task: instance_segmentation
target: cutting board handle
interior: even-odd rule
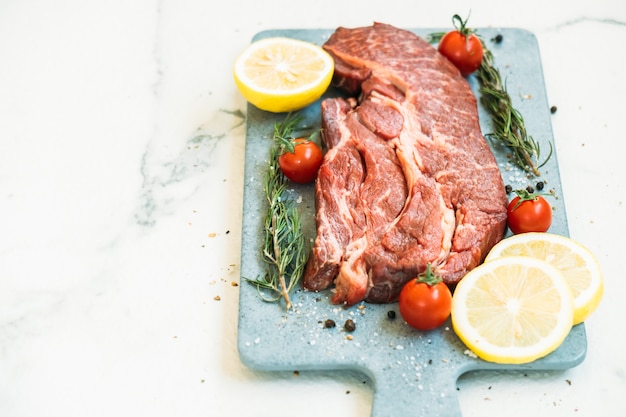
[[[371,417],[425,417],[429,416],[446,417],[462,417],[456,386],[459,375],[458,370],[432,363],[429,370],[424,369],[418,374],[405,367],[390,368],[374,373],[371,377],[374,382],[374,391]]]

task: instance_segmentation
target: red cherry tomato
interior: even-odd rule
[[[289,179],[294,182],[302,184],[313,182],[317,175],[318,170],[322,162],[323,157],[321,149],[316,143],[305,138],[298,138],[293,140],[294,144],[294,148],[293,152],[286,151],[280,155],[278,159],[279,165],[284,175]]]
[[[507,208],[507,223],[510,229],[514,234],[518,234],[528,232],[546,232],[552,224],[552,207],[541,195],[530,193],[524,190],[518,190],[516,197],[512,199]]]
[[[451,61],[459,70],[463,76],[468,76],[479,68],[483,58],[483,48],[482,43],[478,37],[472,33],[472,31],[466,28],[466,21],[464,21],[456,14],[453,19],[456,29],[445,34],[441,39],[438,46],[439,52]]]
[[[451,292],[447,285],[431,271],[429,264],[425,273],[407,282],[401,290],[398,301],[400,312],[405,321],[412,327],[419,330],[431,330],[436,328],[443,324],[450,315],[452,298]]]

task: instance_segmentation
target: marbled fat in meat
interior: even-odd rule
[[[353,304],[363,300],[378,303],[395,301],[404,283],[424,270],[429,262],[449,285],[454,285],[470,270],[482,262],[489,249],[502,238],[505,228],[507,199],[502,178],[494,157],[480,130],[476,99],[467,82],[455,67],[426,42],[411,32],[376,22],[373,26],[350,29],[339,27],[323,46],[336,61],[335,85],[342,87],[355,98],[329,98],[322,102],[322,122],[324,143],[327,150],[316,184],[316,210],[317,234],[303,279],[305,289],[319,290],[334,286],[333,303]]]

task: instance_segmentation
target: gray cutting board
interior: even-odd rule
[[[330,290],[318,293],[305,292],[299,287],[292,294],[295,309],[287,313],[283,304],[262,302],[254,287],[242,281],[240,288],[238,345],[241,361],[251,368],[264,371],[347,370],[361,372],[373,381],[374,393],[372,416],[424,416],[457,417],[461,415],[456,393],[456,381],[461,374],[474,370],[559,370],[576,366],[584,360],[587,345],[584,324],[575,326],[566,340],[556,351],[546,357],[526,365],[502,365],[489,363],[471,356],[452,330],[449,322],[435,331],[421,332],[410,328],[401,318],[396,303],[385,305],[362,304],[348,308],[330,304]],[[540,143],[546,155],[553,140],[550,109],[546,94],[538,47],[535,36],[527,31],[518,29],[484,29],[478,31],[492,52],[515,105],[524,116],[529,133]],[[263,235],[263,222],[266,208],[262,184],[274,123],[284,121],[285,114],[266,113],[248,104],[242,235],[241,276],[251,278],[263,275],[264,267],[260,257]],[[556,152],[542,169],[542,179],[547,180],[546,190],[553,189],[557,198],[551,200],[554,207],[554,220],[550,232],[569,235]],[[306,235],[313,239],[315,235],[314,215],[315,211],[313,185],[294,186],[290,193],[302,201],[298,204]],[[309,41],[321,45],[333,31],[329,29],[307,30],[269,30],[257,34],[253,40],[273,36],[286,36]],[[494,145],[492,149],[501,166],[504,182],[516,189],[537,182],[527,180],[524,173],[507,163],[506,151]],[[308,125],[319,126],[320,118],[319,103],[314,103],[302,112]],[[478,108],[483,133],[490,133],[492,127],[483,108]],[[350,341],[342,325],[349,317],[357,323]],[[333,319],[338,325],[334,328],[323,328],[325,319]],[[415,33],[424,36],[437,30],[416,28]],[[504,37],[498,45],[490,41],[498,33]],[[473,76],[468,80],[477,95],[477,84]],[[391,309],[397,313],[394,320],[389,319],[387,314]],[[339,94],[331,90],[326,94],[331,96]]]

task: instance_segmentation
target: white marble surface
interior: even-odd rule
[[[0,0],[0,417],[65,416],[251,416],[284,415],[369,416],[373,391],[360,375],[269,373],[251,371],[238,360],[236,341],[239,272],[245,104],[231,80],[231,63],[256,32],[269,28],[364,26],[375,20],[403,27],[439,27],[449,25],[452,14],[471,12],[472,26],[521,27],[535,32],[539,42],[550,103],[558,107],[553,123],[571,234],[596,252],[605,273],[606,293],[602,305],[587,322],[588,354],[581,366],[562,372],[482,373],[463,376],[457,385],[463,416],[624,416],[626,377],[624,325],[626,284],[622,237],[626,234],[623,162],[626,149],[623,129],[626,51],[626,5],[623,0],[492,2],[369,0],[356,2],[322,0],[317,2],[236,0],[219,3],[195,0],[83,1]]]

